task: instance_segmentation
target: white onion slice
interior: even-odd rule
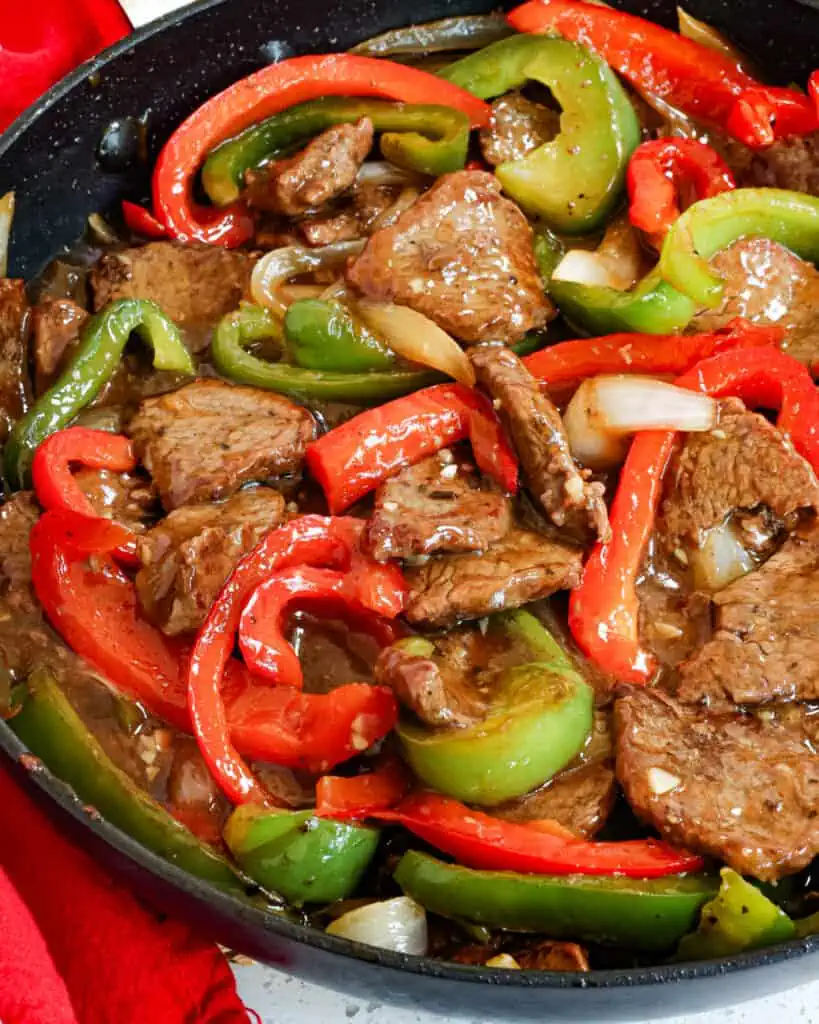
[[[485,966],[493,968],[499,968],[517,970],[521,969],[520,964],[509,953],[501,953],[486,961]]]
[[[356,184],[362,184],[382,186],[400,186],[417,184],[421,179],[418,174],[398,167],[387,161],[368,161],[361,166],[356,178]]]
[[[285,316],[287,304],[278,293],[280,285],[292,277],[325,268],[342,266],[351,257],[359,254],[364,247],[366,240],[360,239],[335,244],[315,249],[293,246],[272,250],[256,262],[251,277],[251,292],[254,302],[271,310],[279,316]]]
[[[714,592],[719,591],[735,580],[743,576],[755,568],[754,561],[742,542],[736,527],[729,521],[708,531],[704,542],[694,553],[690,553],[690,562],[693,566],[695,582],[698,588]]]
[[[345,913],[326,928],[327,933],[381,948],[414,955],[426,955],[428,942],[426,914],[424,908],[410,897],[402,896],[393,899],[371,903]]]
[[[596,286],[614,287],[611,270],[605,261],[601,260],[595,251],[580,249],[568,250],[555,269],[552,276],[553,280]]]
[[[553,279],[589,285],[610,287],[622,291],[630,289],[646,273],[645,258],[638,233],[624,214],[611,221],[597,250],[579,249],[569,250],[555,269]]]
[[[474,386],[475,376],[472,364],[459,344],[428,317],[408,307],[387,303],[362,301],[356,304],[356,310],[364,324],[378,335],[400,356],[414,363],[434,368],[468,386]]]
[[[583,464],[593,469],[601,469],[618,464],[624,458],[627,435],[644,430],[677,430],[685,432],[703,432],[713,428],[717,420],[717,404],[714,398],[648,377],[621,375],[591,377],[580,384],[563,417],[572,454]]]
[[[0,198],[0,277],[6,277],[8,266],[8,255],[12,223],[15,205],[15,193],[11,191]]]

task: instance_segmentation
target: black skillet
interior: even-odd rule
[[[342,50],[384,29],[460,13],[480,13],[493,7],[491,0],[415,0],[410,6],[382,0],[300,0],[207,0],[152,24],[69,75],[23,115],[0,140],[0,194],[14,188],[17,198],[10,273],[33,278],[48,260],[82,236],[88,214],[113,208],[121,198],[142,199],[148,196],[149,169],[128,145],[99,148],[114,121],[127,141],[132,119],[146,118],[152,159],[172,129],[207,97],[267,62],[297,53]],[[756,953],[700,964],[598,972],[582,975],[473,968],[406,956],[356,944],[274,918],[221,893],[156,856],[111,825],[89,814],[67,786],[43,769],[27,770],[19,759],[25,748],[1,722],[0,747],[37,799],[88,848],[160,908],[189,919],[223,943],[306,978],[371,1001],[402,1004],[480,1019],[634,1020],[711,1009],[798,985],[819,975],[819,938],[790,942]],[[687,9],[729,33],[778,82],[802,81],[819,63],[819,0],[685,0]],[[675,0],[618,0],[621,6],[673,26]]]

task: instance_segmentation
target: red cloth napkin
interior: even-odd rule
[[[130,32],[131,25],[116,0],[15,0],[0,0],[0,132],[52,84],[79,64]]]
[[[178,920],[158,917],[122,885],[114,881],[84,852],[59,833],[50,820],[0,765],[0,1020],[5,1024],[248,1024],[249,1018],[236,993],[232,972],[217,947],[194,934],[190,927]]]

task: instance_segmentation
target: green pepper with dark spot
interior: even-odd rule
[[[279,893],[292,904],[329,902],[347,897],[354,892],[378,846],[379,832],[373,828],[319,818],[311,811],[272,811],[250,803],[234,809],[225,827],[224,839],[236,860],[249,875],[266,888]]]

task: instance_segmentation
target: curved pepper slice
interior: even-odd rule
[[[634,152],[628,165],[627,186],[630,200],[629,217],[632,225],[652,236],[664,236],[680,215],[678,196],[681,185],[692,187],[698,200],[711,197],[736,188],[735,178],[722,157],[709,145],[696,139],[664,138],[644,142]]]
[[[212,343],[211,352],[215,367],[226,377],[236,382],[288,395],[302,401],[318,400],[366,403],[388,399],[424,387],[439,378],[431,371],[397,370],[346,372],[308,368],[267,361],[245,350],[255,341],[281,337],[281,323],[267,310],[248,304],[227,315],[217,324]]]
[[[519,36],[497,42],[459,61],[440,72],[440,76],[483,98],[491,98],[535,80],[549,88],[561,106],[560,134],[521,159],[502,163],[495,171],[506,192],[530,215],[540,216],[558,231],[574,234],[591,231],[606,219],[622,190],[628,159],[640,140],[640,126],[633,107],[612,70],[583,47],[564,40]]]
[[[480,100],[424,71],[392,62],[347,54],[297,56],[264,68],[234,84],[204,103],[177,128],[160,153],[153,176],[154,212],[172,237],[183,242],[200,242],[235,247],[252,238],[253,224],[242,203],[216,210],[197,205],[193,198],[194,179],[207,154],[216,146],[260,120],[305,101],[332,96],[373,96],[410,103],[428,103],[441,105],[465,112],[474,128],[488,123],[489,107]]]
[[[403,609],[406,587],[398,567],[377,563],[359,553],[358,544],[365,522],[347,518],[303,516],[268,534],[257,547],[240,561],[220,592],[194,642],[187,671],[188,702],[194,733],[213,775],[234,803],[264,802],[264,792],[237,750],[231,732],[223,691],[223,677],[230,660],[243,608],[255,589],[274,572],[297,566],[333,567],[349,573],[348,586],[363,606],[390,619]],[[364,747],[358,741],[372,741],[371,722],[363,712],[358,727],[367,731],[367,737],[346,732],[344,749],[346,758]],[[383,701],[393,696],[389,690],[367,687]],[[271,690],[281,698],[281,690],[292,696],[292,688],[274,686]],[[383,706],[374,721],[379,727],[384,724]],[[340,692],[351,687],[341,687],[328,695],[338,701]],[[329,730],[336,730],[336,723],[330,720],[322,724]],[[393,701],[390,727],[394,722],[396,709]],[[331,756],[327,756],[324,771],[330,766]],[[334,757],[334,764],[345,758]]]
[[[702,857],[673,847],[661,840],[650,839],[613,842],[570,841],[537,828],[496,818],[436,793],[424,792],[410,795],[394,809],[376,812],[373,816],[380,821],[399,824],[436,848],[456,858],[459,863],[471,868],[538,874],[618,875],[631,878],[656,878],[666,875],[699,870],[703,864]]]
[[[359,602],[351,591],[347,574],[327,569],[298,567],[275,572],[253,592],[242,612],[238,630],[238,643],[245,663],[255,675],[267,678],[274,683],[301,689],[303,685],[303,674],[298,656],[285,637],[286,620],[295,608],[306,608],[324,616],[341,618],[352,628],[370,635],[383,647],[392,644],[400,634],[396,626],[387,620],[370,612]]]
[[[329,432],[308,446],[306,460],[309,470],[322,487],[330,510],[335,514],[341,512],[399,470],[443,448],[469,437],[475,459],[482,472],[492,477],[508,494],[517,491],[518,461],[489,402],[484,396],[459,384],[443,384],[429,388],[362,413]]]
[[[153,239],[163,239],[168,237],[168,233],[164,226],[145,208],[127,200],[123,200],[121,204],[123,219],[127,227],[134,233]]]
[[[246,804],[234,810],[225,826],[224,839],[233,856],[248,874],[267,889],[280,894],[291,904],[324,903],[346,898],[354,892],[378,846],[379,832],[374,828],[317,818],[312,811],[269,811],[256,805]]]
[[[545,783],[579,753],[593,728],[593,692],[552,636],[533,615],[522,610],[492,617],[489,629],[501,631],[527,651],[524,663],[507,667],[493,687],[491,705],[484,719],[466,727],[429,729],[407,722],[399,723],[398,732],[406,759],[420,780],[442,793],[475,804],[491,806],[522,795]]]
[[[396,805],[410,788],[412,779],[401,762],[394,757],[386,760],[372,772],[350,777],[326,775],[319,779],[316,788],[316,814],[322,817],[336,817],[343,820],[367,817],[376,811],[390,808]]]
[[[747,145],[757,148],[793,134],[805,134],[818,129],[819,121],[809,99],[795,90],[764,87],[740,69],[731,57],[632,14],[581,0],[530,0],[508,14],[508,22],[520,32],[557,34],[588,46],[639,90],[657,95],[688,115],[718,126]],[[766,104],[758,106],[758,93],[764,91]]]
[[[381,133],[381,150],[386,159],[397,166],[434,177],[463,168],[469,144],[470,120],[465,112],[448,107],[426,103],[393,103],[381,100],[331,97],[300,104],[252,126],[220,145],[210,153],[202,169],[202,185],[212,202],[221,207],[238,200],[244,187],[246,171],[255,168],[334,125],[356,122],[365,117],[371,119],[375,131]]]
[[[314,299],[294,301],[288,308],[284,320],[284,325],[289,355],[298,366],[316,370],[355,372],[393,369],[398,357],[388,346],[355,320],[351,312],[339,303]]]
[[[602,670],[622,682],[647,683],[656,670],[656,658],[642,646],[639,633],[639,602],[635,586],[654,524],[664,473],[673,450],[676,433],[655,431],[637,434],[629,450],[609,516],[612,529],[611,540],[594,548],[585,565],[581,585],[570,594],[569,627],[580,649]],[[738,396],[749,405],[780,409],[777,427],[789,436],[794,446],[819,473],[819,393],[807,369],[787,354],[774,349],[764,348],[736,351],[725,351],[699,363],[674,383],[718,397]]]
[[[64,427],[87,405],[94,399],[116,370],[128,339],[134,331],[154,349],[154,367],[189,374],[194,372],[193,362],[174,323],[151,301],[140,299],[121,299],[111,303],[89,321],[81,332],[79,343],[68,365],[53,386],[46,391],[14,426],[4,451],[5,474],[10,487],[19,488],[26,484],[34,451],[47,436]]]

